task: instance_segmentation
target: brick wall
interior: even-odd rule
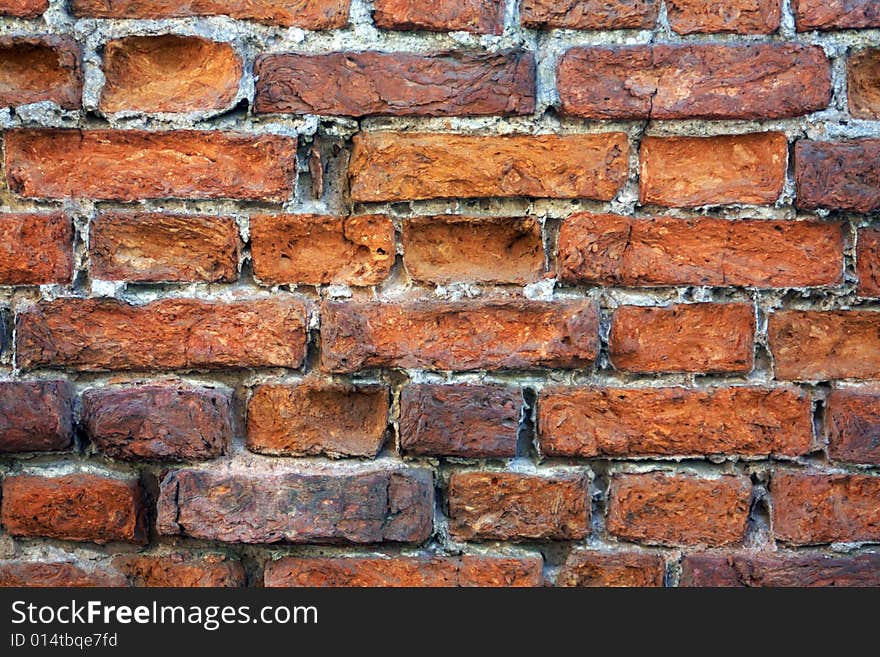
[[[438,0],[100,1],[6,0],[0,3],[0,122],[4,151],[0,224],[0,584],[121,585],[880,585],[880,10],[873,0]]]

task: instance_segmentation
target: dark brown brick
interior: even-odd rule
[[[100,567],[87,568],[72,562],[0,561],[0,587],[42,587],[65,588],[106,587],[123,587],[127,585],[125,578],[119,573]]]
[[[860,213],[868,213],[880,209],[880,139],[863,139],[843,142],[821,142],[805,140],[798,141],[795,148],[795,178],[797,195],[796,204],[800,209],[810,210],[822,208]]]
[[[798,31],[876,28],[880,26],[880,7],[875,0],[791,0],[792,9],[794,13]]]
[[[843,389],[833,390],[826,402],[825,416],[826,432],[829,440],[828,451],[832,459],[861,464],[880,465],[880,389]]]
[[[680,586],[689,587],[803,587],[880,586],[880,554],[865,554],[848,556],[809,555],[778,553],[771,554],[747,553],[686,555],[683,559]]]
[[[72,418],[72,390],[65,381],[0,381],[0,453],[15,453],[65,450],[71,447],[73,437]]]

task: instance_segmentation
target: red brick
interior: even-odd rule
[[[408,385],[401,391],[399,428],[401,448],[406,454],[474,458],[510,458],[516,456],[518,426],[523,402],[521,390],[499,386],[463,385]]]
[[[132,585],[140,587],[243,587],[246,582],[246,575],[242,564],[235,560],[228,560],[221,555],[211,554],[202,556],[179,554],[173,554],[166,556],[134,555],[115,557],[112,564],[127,576]]]
[[[509,50],[496,53],[450,51],[425,55],[416,53],[342,52],[315,55],[305,54],[263,55],[255,64],[256,87],[255,108],[256,113],[289,113],[362,117],[379,115],[410,116],[529,115],[535,111],[535,64],[533,54],[522,51]]]
[[[453,537],[458,541],[485,540],[581,540],[590,532],[590,506],[587,478],[581,475],[534,476],[514,473],[492,472],[457,472],[451,476],[448,486],[448,499],[450,530]]]
[[[670,27],[679,34],[711,33],[720,33],[729,32],[739,34],[771,34],[776,32],[780,26],[782,4],[781,0],[727,0],[721,3],[714,0],[667,0],[667,14]]]
[[[792,6],[798,31],[872,28],[880,26],[880,7],[875,0],[791,0]]]
[[[540,587],[543,582],[541,557],[513,558],[464,555],[460,557],[365,557],[343,558],[298,558],[290,557],[268,562],[265,569],[265,586],[270,587]]]
[[[105,587],[126,587],[126,580],[121,574],[99,567],[86,568],[71,562],[38,562],[16,561],[0,561],[0,587],[43,587],[66,588]]]
[[[516,197],[613,199],[626,180],[629,148],[626,135],[622,133],[559,135],[476,136],[459,134],[374,132],[356,134],[349,169],[351,195],[354,201],[372,202],[442,198]]]
[[[660,6],[659,0],[521,0],[521,21],[524,26],[536,29],[556,28],[590,30],[640,29],[651,29],[655,26]]]
[[[15,106],[47,101],[55,103],[64,109],[79,109],[82,99],[82,86],[81,49],[74,40],[50,35],[39,37],[0,37],[0,106]]]
[[[560,93],[562,114],[571,116],[599,119],[765,119],[801,116],[827,107],[831,98],[831,73],[829,61],[820,47],[795,44],[764,44],[730,45],[708,45],[601,47],[578,47],[569,49],[562,58],[557,71],[557,85]]]
[[[0,453],[13,453],[66,450],[71,446],[73,437],[72,418],[72,390],[65,381],[0,381]]]
[[[880,120],[880,49],[864,49],[851,55],[847,60],[847,82],[848,100],[850,113],[853,117],[870,120]]]
[[[751,491],[751,484],[747,478],[735,475],[723,475],[713,478],[651,472],[642,474],[615,474],[611,480],[609,508],[606,525],[609,532],[621,539],[652,544],[674,546],[703,545],[714,547],[741,543],[745,536]]]
[[[396,251],[394,226],[390,218],[383,215],[371,215],[344,217],[312,215],[261,215],[251,217],[250,231],[252,256],[255,274],[260,281],[269,284],[297,284],[320,285],[338,283],[359,286],[377,285],[387,278],[393,265]]]
[[[285,201],[292,193],[297,139],[275,135],[254,136],[223,132],[186,130],[157,132],[129,130],[33,130],[17,129],[6,133],[6,170],[11,190],[25,197],[49,199],[84,198],[120,201],[172,198],[206,199],[221,198],[257,201]]]
[[[389,390],[382,386],[350,386],[309,382],[297,385],[261,385],[256,388],[248,406],[247,446],[251,451],[268,454],[299,456],[321,455],[375,457],[383,447],[388,424]]]
[[[557,303],[507,300],[457,302],[415,301],[400,303],[362,302],[328,302],[323,306],[321,332],[322,354],[321,366],[325,371],[341,373],[381,367],[458,371],[510,369],[530,369],[546,367],[583,367],[592,363],[598,354],[598,312],[594,303],[582,300]]]
[[[533,218],[484,218],[453,216],[414,217],[406,221],[403,232],[404,262],[411,277],[417,281],[443,284],[459,281],[523,284],[539,281],[544,275],[544,253],[540,222]]]
[[[686,219],[660,217],[647,219],[610,215],[578,214],[565,219],[559,237],[559,278],[562,282],[577,284],[602,284],[641,287],[689,285],[739,286],[760,288],[830,286],[842,282],[844,266],[844,231],[841,223],[809,221],[731,220],[706,218]]]
[[[92,276],[97,279],[139,282],[233,282],[238,276],[239,245],[238,228],[233,218],[225,217],[113,212],[101,214],[91,222],[89,236],[89,256]]]
[[[1,518],[4,529],[13,536],[54,538],[63,540],[91,542],[101,544],[120,541],[142,544],[147,542],[146,512],[142,492],[136,479],[124,480],[88,474],[74,474],[56,477],[21,475],[8,477],[4,480]]]
[[[224,454],[233,437],[232,399],[230,394],[207,388],[194,389],[166,386],[145,386],[120,389],[92,389],[85,392],[82,399],[82,424],[92,444],[101,452],[113,458],[124,460],[163,460],[174,461],[211,459]]]
[[[736,553],[725,555],[706,554],[686,555],[683,560],[680,586],[689,587],[805,587],[880,586],[880,554],[863,554],[851,556],[805,555],[795,553],[785,554]]]
[[[751,304],[737,303],[724,304],[702,303],[657,307],[622,306],[614,312],[609,340],[611,363],[619,370],[633,372],[751,372],[754,361],[755,310]]]
[[[665,577],[665,562],[662,556],[656,554],[637,552],[613,552],[609,553],[583,549],[579,549],[571,552],[557,578],[556,586],[575,587],[663,587]]]
[[[503,29],[504,11],[504,0],[436,0],[429,4],[419,0],[374,0],[373,19],[378,28],[394,30],[462,31],[480,34],[501,34]]]
[[[181,470],[168,474],[162,482],[158,508],[157,528],[160,535],[171,536],[177,535],[233,543],[364,543],[393,542],[422,543],[431,536],[433,524],[433,485],[431,472],[425,470],[407,469],[398,471],[346,472],[315,474],[296,473],[261,475],[225,474],[194,470]]]
[[[136,307],[113,299],[80,299],[68,298],[39,303],[19,314],[17,324],[17,365],[25,370],[40,367],[64,367],[82,371],[218,368],[223,367],[301,367],[306,352],[306,310],[303,302],[283,297],[271,299],[218,303],[187,299],[166,299]]]
[[[183,113],[225,109],[230,106],[237,94],[243,69],[241,59],[230,44],[214,42],[203,38],[173,35],[133,36],[109,41],[104,47],[103,70],[106,79],[100,99],[100,109],[105,112]]]
[[[792,310],[776,312],[770,315],[768,325],[769,346],[774,358],[776,377],[781,380],[818,381],[849,378],[870,379],[880,377],[880,334],[877,329],[880,314],[869,311],[805,311]]]
[[[242,20],[252,20],[263,23],[314,30],[341,28],[348,24],[350,0],[240,0],[189,0],[185,2],[170,2],[166,0],[71,0],[71,11],[75,17],[130,19],[158,19],[195,16],[227,16]]]
[[[73,275],[73,227],[70,217],[62,213],[46,214],[0,214],[0,285],[22,285],[63,284],[70,283]]]
[[[650,137],[643,139],[641,149],[640,203],[684,207],[698,207],[708,205],[746,204],[772,204],[780,197],[785,183],[787,164],[787,139],[782,133],[759,133],[713,137]]]
[[[880,465],[880,389],[837,389],[831,392],[826,402],[825,419],[825,428],[829,441],[828,449],[829,455],[833,460],[863,464]]]
[[[807,454],[812,448],[812,409],[809,397],[797,388],[762,389],[741,387],[694,390],[683,388],[562,388],[543,389],[539,398],[539,440],[542,452],[549,456],[593,457],[680,456],[712,454],[787,457]]]
[[[857,269],[859,280],[859,286],[858,291],[860,296],[865,297],[880,298],[880,228],[860,229],[858,236]]]
[[[820,142],[805,140],[798,141],[795,147],[795,178],[797,195],[796,204],[798,208],[809,210],[822,208],[860,213],[869,213],[880,209],[880,139],[863,139],[843,142]]]
[[[839,475],[777,472],[773,476],[770,488],[772,496],[773,530],[777,540],[796,545],[807,545],[840,542],[875,542],[880,540],[880,506],[877,502],[880,497],[880,477],[856,475]]]
[[[20,17],[23,18],[36,18],[43,14],[48,8],[49,3],[48,0],[0,0],[0,15]]]

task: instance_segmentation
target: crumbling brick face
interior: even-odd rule
[[[0,141],[0,586],[493,586],[863,586],[880,584],[880,281],[880,4],[872,0],[195,0],[0,0]]]

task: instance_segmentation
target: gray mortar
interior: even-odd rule
[[[321,33],[268,26],[221,17],[157,20],[76,20],[67,13],[65,0],[51,0],[48,12],[39,20],[0,19],[0,35],[73,34],[84,47],[84,111],[64,111],[49,102],[0,111],[0,129],[23,127],[60,127],[170,130],[182,128],[296,135],[301,141],[296,194],[283,205],[221,201],[160,200],[126,204],[87,201],[33,202],[0,190],[4,211],[65,210],[74,217],[76,282],[72,286],[0,287],[0,308],[18,313],[38,301],[67,296],[112,296],[138,305],[164,296],[215,300],[291,296],[309,301],[313,355],[319,319],[314,307],[322,299],[341,298],[393,300],[418,290],[398,260],[390,280],[374,288],[351,289],[345,286],[261,286],[249,273],[249,217],[256,212],[337,213],[346,211],[387,213],[394,218],[399,240],[401,222],[408,216],[457,213],[490,216],[536,215],[542,222],[548,264],[553,262],[559,220],[580,210],[642,216],[790,219],[831,218],[849,223],[845,282],[830,289],[748,290],[729,288],[668,288],[562,287],[552,280],[523,287],[462,284],[422,289],[425,295],[455,300],[501,294],[536,299],[592,298],[600,302],[603,352],[595,368],[579,371],[449,373],[417,371],[366,372],[336,379],[389,385],[394,398],[388,444],[395,446],[399,389],[408,382],[461,383],[500,383],[540,392],[545,386],[557,384],[640,387],[680,385],[701,389],[721,385],[773,385],[772,358],[766,346],[766,317],[777,308],[880,309],[880,302],[857,298],[855,275],[856,228],[879,225],[877,218],[825,212],[803,213],[793,208],[794,184],[790,171],[781,200],[772,206],[709,207],[690,210],[638,206],[638,151],[643,135],[704,136],[780,130],[790,139],[842,139],[878,135],[880,124],[848,117],[845,62],[848,51],[880,45],[880,30],[797,34],[789,0],[784,0],[781,31],[771,36],[699,35],[681,37],[670,30],[663,6],[657,29],[604,32],[523,29],[518,23],[519,1],[507,0],[503,35],[384,32],[372,25],[370,0],[352,0],[350,27]],[[560,56],[571,46],[664,43],[730,43],[747,41],[816,44],[832,59],[834,96],[829,108],[799,119],[764,121],[681,121],[619,122],[564,119],[554,113],[559,101],[554,72]],[[345,194],[344,163],[328,173],[323,198],[312,199],[305,156],[313,139],[348,141],[359,130],[429,131],[474,134],[578,134],[621,130],[630,136],[629,180],[613,201],[518,199],[439,200],[351,206]],[[535,52],[537,64],[537,111],[531,117],[427,118],[369,118],[358,121],[341,118],[253,115],[253,63],[258,54],[287,52],[320,53],[344,50],[431,52],[448,49],[501,50],[515,46]],[[145,372],[83,373],[40,370],[24,374],[15,369],[9,348],[0,357],[0,379],[69,379],[77,391],[127,382],[169,382],[226,388],[236,391],[239,430],[225,458],[192,466],[219,472],[367,471],[387,467],[417,466],[432,469],[439,484],[455,471],[477,468],[543,474],[579,472],[590,476],[595,530],[581,545],[604,551],[625,545],[604,532],[605,491],[598,485],[617,472],[665,471],[713,476],[731,472],[755,477],[754,498],[772,507],[766,483],[773,468],[880,474],[880,468],[829,464],[824,438],[816,430],[816,454],[797,459],[694,458],[642,459],[544,459],[532,448],[512,461],[396,458],[388,450],[377,460],[284,459],[254,455],[244,448],[244,406],[254,386],[264,382],[298,382],[309,372],[276,369],[165,373]],[[98,210],[120,209],[235,216],[242,240],[241,279],[233,284],[135,285],[93,280],[89,274],[88,225]],[[758,321],[756,370],[748,375],[632,375],[613,371],[608,363],[607,338],[611,311],[621,304],[654,305],[703,301],[747,301],[755,304]],[[103,83],[100,52],[109,39],[167,33],[202,37],[231,44],[243,61],[245,70],[236,99],[225,110],[174,115],[104,115],[97,109]],[[251,583],[260,583],[263,562],[286,555],[468,554],[544,554],[548,579],[553,581],[572,543],[511,546],[454,543],[450,537],[439,493],[433,539],[425,549],[389,546],[380,550],[341,547],[226,545],[183,538],[160,538],[150,552],[162,555],[181,548],[204,548],[243,558]],[[57,474],[80,471],[123,477],[159,478],[165,467],[158,464],[128,464],[80,451],[74,453],[0,457],[0,475],[24,471]],[[75,560],[88,568],[103,564],[111,554],[137,551],[137,547],[81,545],[51,540],[14,540],[0,533],[0,558]],[[751,516],[747,548],[777,549],[760,516]],[[658,548],[667,560],[667,583],[676,584],[680,577],[681,549]],[[522,414],[520,439],[535,445],[534,416]],[[825,382],[808,382],[801,386],[821,402],[828,392]],[[860,544],[839,544],[831,548],[843,552],[865,548]],[[233,110],[244,100],[247,112]]]

